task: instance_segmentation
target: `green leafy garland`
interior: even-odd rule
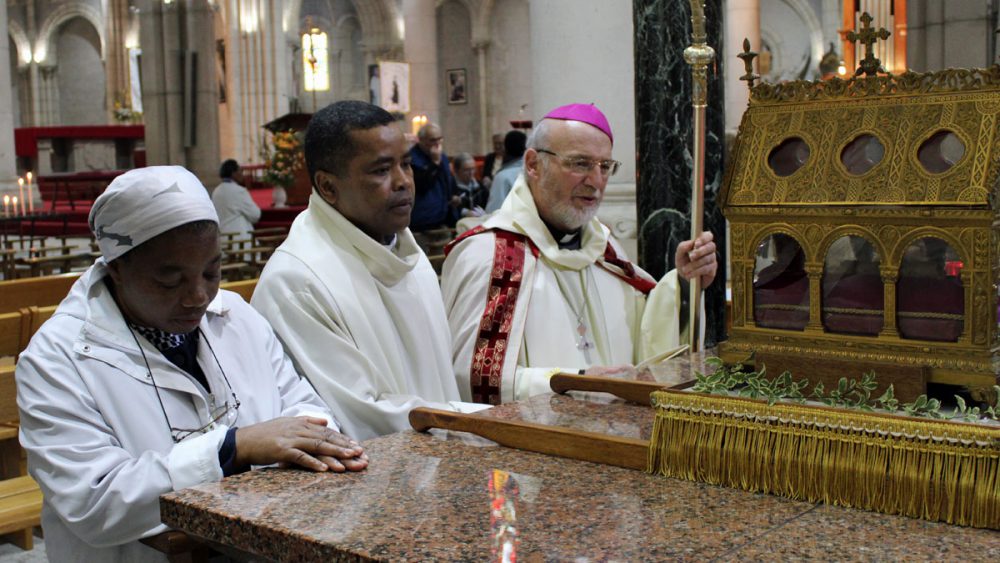
[[[715,370],[708,374],[695,371],[696,383],[691,389],[696,392],[720,395],[736,395],[749,398],[766,400],[770,406],[779,401],[787,401],[801,403],[811,400],[833,407],[847,408],[870,412],[880,409],[891,413],[900,412],[907,415],[949,420],[962,420],[968,422],[976,422],[984,419],[997,421],[1000,416],[1000,407],[968,407],[964,399],[956,394],[956,407],[953,413],[942,411],[940,400],[921,395],[912,403],[901,404],[894,394],[894,389],[891,383],[882,395],[876,398],[871,397],[878,386],[874,371],[865,373],[860,380],[841,377],[836,388],[827,391],[821,381],[807,394],[809,380],[794,381],[789,370],[770,380],[766,375],[766,365],[759,371],[744,371],[744,366],[740,362],[728,368],[720,358],[712,357],[705,360],[706,367]],[[1000,385],[993,385],[994,391],[1000,398]],[[743,363],[750,364],[750,359]]]

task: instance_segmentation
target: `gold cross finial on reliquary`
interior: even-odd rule
[[[885,72],[880,60],[874,56],[873,47],[876,42],[880,39],[885,41],[891,35],[889,31],[884,28],[874,29],[871,25],[873,18],[868,12],[864,12],[861,17],[862,27],[861,32],[850,31],[846,36],[846,39],[853,42],[861,42],[865,47],[865,57],[860,63],[854,75],[859,75],[863,73],[868,76],[873,76],[880,72]]]
[[[750,49],[750,41],[745,37],[743,44],[743,52],[735,55],[743,61],[746,73],[738,79],[748,83],[748,87],[752,89],[754,85],[754,81],[760,78],[760,76],[753,73],[753,61],[758,55],[758,53]]]

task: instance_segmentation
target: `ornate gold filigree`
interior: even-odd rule
[[[827,101],[859,98],[954,92],[971,92],[1000,87],[1000,66],[994,65],[985,69],[949,69],[924,73],[908,71],[898,75],[892,74],[873,76],[856,76],[845,80],[837,77],[826,80],[808,81],[791,81],[772,84],[762,82],[751,89],[750,105],[758,104],[800,102],[823,100]]]

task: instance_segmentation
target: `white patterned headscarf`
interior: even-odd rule
[[[218,215],[205,187],[192,173],[180,166],[152,166],[132,170],[115,178],[107,188],[95,201],[89,216],[89,226],[106,261],[110,262],[143,243],[173,228],[196,221],[208,220],[218,223]]]

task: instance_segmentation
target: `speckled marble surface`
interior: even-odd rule
[[[993,560],[1000,556],[1000,532],[964,528],[802,502],[649,475],[640,472],[509,449],[467,434],[435,431],[431,435],[405,432],[372,440],[364,444],[373,463],[364,473],[338,475],[274,469],[256,471],[166,495],[161,499],[161,518],[171,527],[269,559],[281,561],[392,560],[488,561],[494,548],[488,482],[495,469],[510,473],[519,490],[514,502],[518,534],[517,555],[522,561],[551,560],[602,561],[682,559],[801,559],[920,560],[969,558]],[[533,421],[629,437],[648,438],[653,411],[601,394],[547,395],[485,411],[482,416]],[[657,377],[684,379],[676,368],[681,361]]]

